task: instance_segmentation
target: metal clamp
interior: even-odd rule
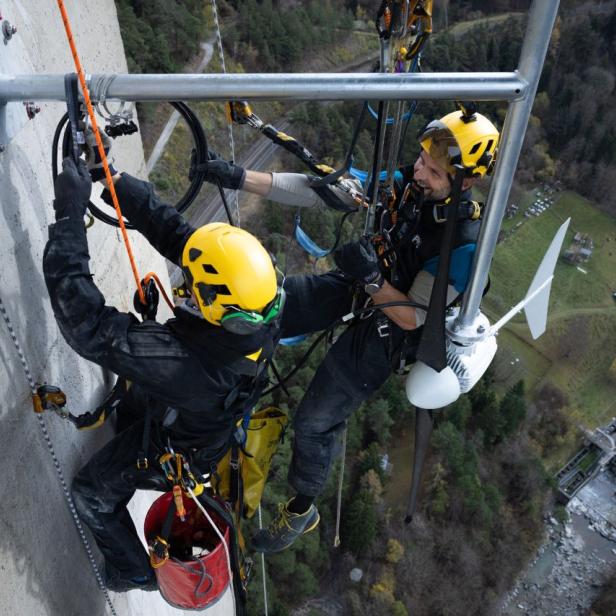
[[[11,25],[9,21],[4,20],[2,24],[2,31],[4,43],[6,46],[12,38],[14,34],[16,34],[17,30],[16,26]],[[0,18],[1,20],[1,15]]]
[[[37,106],[34,101],[24,101],[23,104],[25,107],[26,113],[29,119],[31,120],[35,118],[37,114],[41,112],[41,107]]]

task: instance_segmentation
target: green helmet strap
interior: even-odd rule
[[[220,321],[222,327],[229,332],[240,335],[248,335],[257,332],[277,318],[281,314],[285,301],[286,295],[283,288],[279,287],[276,295],[273,300],[269,303],[261,313],[241,309],[235,306],[229,306]]]

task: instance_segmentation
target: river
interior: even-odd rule
[[[600,593],[601,587],[616,570],[616,478],[607,470],[589,482],[568,504],[569,520],[564,526],[551,517],[546,520],[546,533],[545,540],[527,569],[520,577],[511,592],[505,597],[499,613],[503,616],[579,616],[587,614],[592,603]]]

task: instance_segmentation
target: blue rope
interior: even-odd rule
[[[301,221],[300,215],[298,213],[295,218],[295,228],[294,232],[297,243],[309,254],[315,258],[321,258],[328,255],[331,251],[326,249],[320,248],[303,230],[300,225]]]

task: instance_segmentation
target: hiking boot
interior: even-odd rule
[[[267,553],[266,554],[279,552],[289,547],[300,535],[305,534],[315,529],[320,521],[320,517],[317,509],[313,503],[304,514],[297,514],[289,511],[288,507],[291,501],[286,504],[279,503],[278,507],[279,511],[278,514],[271,523],[268,529],[262,529],[252,538],[252,548],[257,552]]]

